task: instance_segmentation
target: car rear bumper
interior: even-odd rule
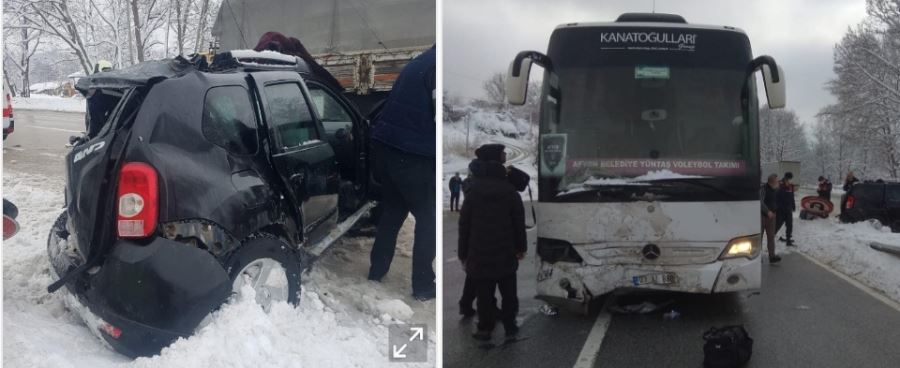
[[[82,317],[91,330],[118,352],[131,357],[154,355],[180,337],[187,337],[208,314],[220,306],[231,294],[231,283],[227,273],[216,259],[207,251],[181,243],[158,237],[144,245],[117,239],[104,263],[67,282],[67,304]],[[61,245],[49,243],[51,262],[57,279],[64,271],[74,267],[53,248]]]
[[[614,265],[593,266],[567,262],[550,263],[539,261],[537,291],[538,298],[546,300],[565,300],[570,303],[585,303],[617,289],[634,288],[693,293],[716,293],[758,289],[761,285],[761,260],[759,256],[753,259],[740,258],[715,261],[707,264],[668,266],[642,265]],[[674,274],[674,282],[669,284],[639,283],[638,278],[649,275],[667,274]]]

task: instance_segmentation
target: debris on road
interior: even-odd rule
[[[708,368],[727,367],[737,367],[742,366],[749,361],[752,354],[753,339],[749,337],[749,335],[742,325],[734,325],[720,328],[712,327],[703,334],[703,339],[706,341],[703,347],[704,355],[703,366]]]
[[[800,310],[810,310],[811,308],[811,307],[804,305],[797,305],[795,308],[795,309]]]
[[[666,320],[678,320],[681,314],[675,310],[673,309],[663,314],[663,318]]]
[[[643,302],[635,304],[625,305],[617,305],[609,308],[611,312],[617,314],[647,314],[656,312],[665,308],[675,302],[673,300],[669,300],[659,304],[657,304],[650,302]]]
[[[539,312],[547,316],[556,316],[558,313],[558,308],[553,306],[549,304],[545,304],[538,308]]]

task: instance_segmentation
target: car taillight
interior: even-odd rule
[[[12,112],[13,112],[10,94],[7,93],[5,96],[6,101],[5,102],[2,113],[3,113],[3,117],[8,118],[12,117]]]
[[[115,339],[118,339],[122,333],[121,329],[113,325],[106,322],[101,319],[98,326],[100,331],[105,333]]]
[[[142,238],[152,234],[157,225],[158,207],[158,177],[154,168],[145,163],[132,162],[124,164],[120,172],[117,193],[117,235],[121,238]]]
[[[855,203],[855,197],[849,194],[846,200],[846,208],[849,209],[853,208],[853,207]]]

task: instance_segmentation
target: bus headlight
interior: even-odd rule
[[[730,240],[723,253],[718,259],[742,258],[740,257],[751,259],[755,258],[759,254],[761,245],[760,236],[758,235],[741,237]]]

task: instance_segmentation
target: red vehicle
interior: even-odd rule
[[[3,139],[5,140],[14,130],[14,122],[12,105],[11,100],[10,89],[8,84],[4,79],[3,92],[4,97],[3,108]]]

